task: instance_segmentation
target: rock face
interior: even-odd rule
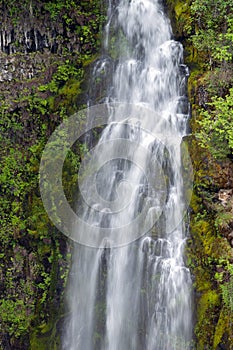
[[[69,257],[69,245],[64,237],[57,232],[49,221],[42,204],[38,186],[38,170],[42,151],[49,136],[64,117],[76,111],[81,103],[80,93],[84,93],[81,85],[84,75],[84,67],[93,60],[99,48],[99,31],[103,19],[101,7],[103,3],[98,0],[92,1],[58,1],[25,0],[24,2],[8,1],[0,1],[0,137],[1,143],[0,156],[1,160],[0,179],[1,186],[0,211],[0,348],[14,350],[41,350],[58,349],[61,330],[61,319],[63,300],[63,293],[68,271]],[[66,171],[69,175],[66,182],[69,191],[72,185],[72,165],[68,162]]]
[[[71,1],[62,2],[27,1],[19,4],[0,2],[0,58],[1,62],[0,69],[0,81],[9,81],[22,78],[30,79],[34,77],[37,72],[37,60],[33,63],[24,58],[33,53],[38,52],[46,56],[55,54],[59,56],[64,55],[86,54],[95,51],[99,28],[100,5],[98,1],[90,3],[85,1],[81,1],[77,4]],[[15,61],[19,61],[16,66]]]
[[[9,17],[7,8],[1,8],[0,17],[2,20],[0,34],[0,82],[7,82],[18,79],[20,80],[31,79],[38,73],[39,69],[40,63],[37,59],[38,56],[31,57],[31,53],[39,52],[43,55],[45,53],[58,53],[62,54],[62,52],[65,47],[64,42],[63,43],[65,37],[62,23],[53,23],[47,14],[44,19],[35,17],[28,9],[28,11],[24,10],[14,23],[14,18]],[[79,49],[79,47],[76,38],[76,45],[74,44],[73,50]],[[40,12],[42,11],[42,7],[40,7]]]
[[[6,27],[3,26],[2,30],[0,32],[0,50],[7,54],[13,54],[17,52],[29,53],[37,51],[43,52],[46,48],[52,53],[62,53],[62,42],[61,37],[64,37],[64,30],[58,26],[48,30],[43,24],[35,23],[39,26],[36,29],[33,17],[27,19],[23,24],[12,27],[6,23]],[[73,46],[77,51],[79,47],[77,42],[75,46],[75,38],[73,38]]]
[[[87,18],[80,14],[80,8],[76,8],[72,11],[72,6],[61,5],[56,7],[56,3],[39,1],[36,3],[32,1],[14,5],[10,3],[3,5],[3,1],[0,10],[1,24],[0,37],[0,51],[9,55],[20,52],[25,54],[38,51],[43,52],[47,50],[52,53],[62,54],[66,49],[70,52],[80,52],[81,42],[82,40],[78,34],[79,28],[87,22]],[[11,7],[15,6],[14,12]]]

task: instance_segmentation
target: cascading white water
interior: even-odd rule
[[[180,145],[186,130],[186,123],[188,116],[188,107],[186,93],[187,68],[183,64],[183,53],[181,44],[172,40],[171,26],[158,0],[119,0],[116,6],[110,2],[105,44],[106,48],[111,45],[111,27],[116,41],[116,31],[121,35],[122,51],[116,61],[107,91],[106,102],[125,102],[133,106],[143,106],[143,122],[135,125],[119,121],[117,111],[112,116],[109,124],[102,133],[99,143],[103,147],[95,154],[96,164],[102,164],[95,178],[96,185],[89,179],[85,180],[86,196],[91,206],[82,207],[83,220],[96,227],[96,235],[98,236],[98,226],[109,228],[109,240],[114,233],[112,229],[116,226],[124,227],[129,222],[133,223],[128,230],[129,237],[134,237],[134,232],[140,229],[144,233],[143,225],[148,221],[154,220],[155,224],[152,230],[135,241],[122,247],[108,248],[90,248],[75,244],[67,294],[67,301],[70,313],[66,322],[63,343],[63,350],[180,350],[191,349],[192,322],[191,301],[191,280],[189,271],[184,264],[185,229],[183,220],[184,208],[181,151]],[[103,207],[93,199],[94,185],[106,203],[114,201],[122,195],[126,197],[130,196],[130,202],[125,198],[120,199],[123,210],[117,210],[112,214],[111,206]],[[110,59],[105,56],[95,67],[94,74],[105,75]],[[118,142],[111,141],[125,139],[132,143],[132,147],[121,146]],[[135,221],[136,216],[144,210],[147,214],[144,221]],[[147,181],[147,175],[154,180],[154,189]],[[130,192],[124,187],[124,183],[131,184]],[[124,159],[115,156],[125,151]],[[82,227],[74,227],[77,232],[81,231]],[[151,137],[146,130],[150,131],[156,138]],[[142,152],[138,144],[148,151]],[[163,169],[163,180],[159,169]],[[144,112],[151,109],[154,113]]]

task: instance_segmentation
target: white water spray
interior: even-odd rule
[[[106,102],[127,103],[125,111],[126,122],[122,122],[122,110],[111,114],[109,124],[102,133],[97,150],[94,154],[96,163],[99,167],[95,179],[95,185],[90,179],[84,180],[85,195],[89,206],[83,208],[83,220],[96,228],[96,236],[98,237],[98,227],[107,228],[108,232],[105,249],[90,248],[75,244],[73,254],[67,296],[69,312],[63,338],[63,350],[182,350],[191,349],[192,322],[191,307],[191,282],[190,273],[183,260],[185,241],[185,229],[183,219],[185,207],[182,173],[181,146],[182,138],[185,134],[188,115],[188,105],[186,95],[187,68],[183,63],[183,50],[181,44],[171,39],[171,27],[158,0],[119,0],[117,7],[110,2],[105,44],[107,50],[111,45],[111,31],[121,51],[115,62],[111,64],[114,68],[106,90]],[[108,244],[114,239],[116,226],[128,229],[117,230],[121,241],[125,241],[121,235],[129,235],[131,243],[117,248],[108,248]],[[110,60],[105,57],[98,61],[94,70],[95,77],[105,73]],[[128,116],[133,116],[133,106],[141,106],[144,112],[140,123],[130,123]],[[139,230],[144,233],[144,225],[154,222],[153,228],[139,239],[134,241],[133,237],[140,238],[134,233]],[[93,193],[97,190],[103,201],[98,203]],[[140,213],[146,213],[141,221],[135,220]],[[78,234],[83,230],[80,226],[73,229]]]

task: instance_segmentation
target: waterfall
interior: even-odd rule
[[[62,342],[62,350],[179,350],[191,349],[192,325],[191,280],[190,273],[184,262],[184,251],[186,239],[186,230],[183,218],[186,206],[184,195],[181,146],[182,138],[186,133],[186,123],[189,116],[186,88],[188,69],[183,63],[183,50],[181,44],[173,40],[170,23],[159,0],[109,0],[108,21],[106,26],[103,57],[97,62],[93,72],[93,79],[105,76],[104,99],[102,100],[109,108],[109,121],[101,136],[93,156],[98,167],[95,177],[86,175],[84,169],[82,186],[85,200],[77,203],[84,221],[95,228],[96,238],[103,230],[108,233],[100,247],[88,247],[74,242],[71,268],[67,290],[67,304],[68,310]],[[83,225],[74,227],[74,232],[81,233]],[[90,88],[96,87],[94,79]],[[136,113],[138,122],[133,122]],[[110,245],[116,239],[117,244]]]

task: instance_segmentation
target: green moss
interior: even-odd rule
[[[80,44],[80,52],[71,54],[64,49],[63,55],[51,55],[47,52],[26,55],[21,54],[13,56],[15,64],[32,61],[37,73],[33,80],[12,81],[9,90],[14,91],[12,96],[6,91],[0,108],[1,120],[0,125],[1,143],[0,156],[2,160],[2,166],[0,172],[2,195],[0,199],[0,243],[3,248],[4,253],[0,255],[0,274],[5,276],[2,287],[2,294],[0,302],[0,345],[4,341],[3,336],[9,337],[12,349],[21,348],[36,350],[52,350],[59,349],[60,328],[59,324],[63,307],[63,295],[68,273],[68,264],[66,240],[52,226],[43,206],[39,193],[38,174],[41,154],[49,136],[61,121],[79,110],[86,101],[81,99],[86,93],[84,81],[91,63],[96,59],[99,46],[99,28],[104,18],[100,12],[100,1],[83,1],[78,4],[73,3],[71,12],[65,14],[69,2],[61,4],[65,10],[60,14],[56,5],[54,16],[58,16],[58,24],[64,14],[64,25],[69,33],[76,28],[70,28],[70,16],[80,16],[84,24],[80,30],[83,38]],[[71,191],[77,174],[77,168],[75,164],[69,177],[66,173],[67,168],[64,168],[64,187]],[[7,7],[14,6],[20,20],[22,6],[14,1]],[[39,21],[40,14],[34,12],[37,6],[33,1],[33,9],[34,19]],[[63,40],[72,47],[69,36],[57,40]],[[68,161],[67,167],[75,163],[72,156]],[[43,4],[38,3],[39,10]],[[47,21],[48,26],[52,23]]]
[[[30,350],[59,350],[60,348],[60,342],[56,327],[56,322],[52,321],[54,322],[46,323],[45,323],[41,325],[32,333],[30,341]]]
[[[177,1],[174,8],[175,9],[176,19],[178,20],[182,15],[183,14],[188,12],[189,10],[189,4],[187,2]]]
[[[224,309],[222,309],[220,314],[218,322],[215,329],[214,339],[213,346],[215,350],[221,341],[226,330],[226,325],[228,324],[229,320],[228,321],[229,315],[227,315]]]
[[[202,10],[195,18],[195,8],[198,3],[201,9],[207,5],[216,6],[213,2],[190,1],[174,0],[166,0],[167,8],[175,36],[184,46],[184,58],[190,69],[190,74],[188,82],[188,93],[192,108],[192,115],[190,126],[192,134],[186,139],[194,170],[194,183],[190,206],[190,232],[191,236],[187,248],[187,261],[195,280],[194,289],[196,317],[195,332],[195,350],[218,350],[221,343],[227,349],[233,349],[233,333],[229,323],[233,316],[229,312],[229,293],[230,289],[228,265],[233,262],[233,252],[227,240],[223,236],[221,227],[229,226],[232,221],[231,215],[223,208],[216,203],[217,194],[220,188],[226,188],[229,179],[224,174],[226,169],[231,169],[231,165],[225,161],[221,162],[215,161],[209,151],[200,147],[199,141],[196,136],[200,130],[201,108],[207,108],[207,104],[213,94],[224,97],[232,85],[232,65],[228,62],[218,67],[213,65],[208,54],[215,56],[213,52],[202,52],[197,48],[194,37],[206,22],[207,17],[212,24],[213,18],[212,11]],[[217,274],[220,269],[222,276],[221,282]],[[211,51],[212,42],[208,41],[207,45]],[[217,16],[214,20],[221,22],[221,16]],[[218,8],[225,6],[222,2]],[[204,40],[201,44],[205,45]]]
[[[213,336],[215,328],[216,316],[216,311],[219,305],[220,300],[218,294],[214,291],[208,290],[202,294],[199,300],[198,310],[197,314],[198,320],[195,331],[198,340],[197,345],[197,350],[201,350],[206,349],[207,344],[212,345],[213,343]]]
[[[222,311],[224,307],[222,299],[222,291],[218,284],[216,272],[217,266],[228,266],[227,263],[232,257],[232,252],[227,240],[220,236],[216,227],[216,216],[215,212],[212,208],[213,204],[210,189],[212,185],[208,178],[206,169],[203,170],[202,161],[198,155],[199,154],[196,150],[190,153],[196,167],[197,165],[197,171],[195,177],[194,190],[191,201],[191,207],[192,211],[191,216],[190,228],[192,239],[189,243],[187,254],[190,268],[195,277],[195,295],[196,323],[195,327],[196,345],[196,350],[211,349],[215,349],[223,336],[229,338],[230,331],[227,323],[227,319],[223,317]]]
[[[190,100],[190,101],[192,104],[196,101],[194,99],[196,96],[199,79],[202,73],[200,70],[200,67],[196,65],[195,67],[192,67],[188,82],[188,93]],[[196,54],[194,50],[193,53],[192,59],[195,63],[196,59],[195,54]]]
[[[191,24],[190,19],[191,21],[190,12],[190,1],[188,0],[177,0],[173,1],[171,0],[167,0],[167,4],[168,14],[172,24],[173,30],[174,33],[179,40],[185,40],[188,36],[190,32],[191,28]]]
[[[89,67],[99,56],[99,54],[95,54],[93,55],[81,56],[81,60],[82,60],[83,67]]]

